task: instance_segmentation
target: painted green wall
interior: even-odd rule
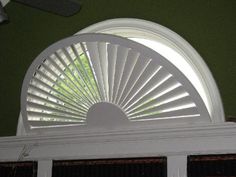
[[[219,87],[223,100],[226,115],[231,115],[236,116],[236,110],[235,106],[236,96],[236,19],[236,0],[81,0],[83,5],[81,12],[74,16],[67,18],[54,15],[12,2],[6,6],[6,10],[10,18],[10,23],[6,25],[0,25],[0,64],[1,68],[0,73],[0,91],[1,95],[0,104],[0,136],[4,136],[15,135],[19,111],[20,111],[20,92],[23,79],[28,67],[38,54],[49,45],[65,37],[72,35],[81,29],[95,23],[106,19],[122,17],[138,18],[152,21],[168,27],[182,36],[198,51],[208,65]]]

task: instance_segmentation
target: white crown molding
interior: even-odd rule
[[[199,154],[213,154],[236,153],[236,124],[232,123],[225,123],[221,125],[213,125],[194,127],[188,127],[164,129],[144,129],[130,130],[115,132],[117,131],[99,133],[95,132],[90,132],[78,134],[70,134],[43,136],[38,135],[34,136],[10,137],[0,138],[0,161],[25,160],[41,160],[64,159],[85,159],[108,158],[137,157],[165,156]]]

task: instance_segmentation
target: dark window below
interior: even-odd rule
[[[156,158],[134,159],[116,159],[110,160],[112,159],[106,160],[89,160],[69,161],[53,161],[53,177],[167,177],[167,161],[164,157],[162,158]]]
[[[0,177],[37,177],[37,163],[35,162],[1,162],[0,165]]]
[[[236,177],[236,154],[228,154],[226,155],[199,155],[189,156],[188,159],[188,177]]]

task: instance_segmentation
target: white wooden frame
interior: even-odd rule
[[[195,49],[183,38],[179,35],[173,31],[159,24],[149,21],[139,19],[129,18],[118,18],[116,19],[111,19],[99,22],[81,30],[76,34],[89,33],[98,33],[113,34],[129,38],[133,37],[141,37],[146,39],[150,39],[156,41],[158,41],[168,46],[183,56],[198,76],[201,82],[203,88],[206,93],[207,100],[208,100],[211,111],[211,115],[215,122],[220,122],[224,121],[224,111],[219,91],[212,75],[209,69],[203,59]]]
[[[199,124],[171,127],[137,127],[134,129],[125,128],[111,131],[103,131],[95,130],[68,133],[58,132],[55,134],[46,135],[48,134],[27,135],[14,137],[6,137],[0,138],[0,161],[24,161],[31,160],[38,161],[38,177],[50,177],[52,173],[52,160],[82,159],[93,159],[139,157],[148,157],[167,156],[168,164],[168,177],[183,177],[187,176],[187,156],[197,154],[221,154],[236,153],[236,123],[224,122],[224,116],[222,104],[216,84],[208,69],[198,53],[183,39],[175,33],[166,28],[159,25],[141,20],[127,19],[118,19],[120,20],[106,21],[81,31],[81,33],[86,32],[98,32],[111,27],[116,27],[120,25],[141,29],[162,36],[166,39],[175,43],[181,51],[183,51],[188,57],[193,59],[192,61],[202,75],[206,87],[213,92],[209,93],[215,111],[212,115],[217,122],[209,124]],[[18,135],[25,134],[21,119],[19,119],[18,131]]]
[[[52,160],[73,159],[94,159],[113,158],[136,157],[148,157],[167,156],[168,160],[168,177],[182,177],[186,176],[187,156],[195,154],[219,154],[236,153],[236,123],[223,123],[223,124],[191,126],[187,127],[180,127],[165,129],[143,129],[103,132],[91,132],[76,134],[50,135],[43,135],[11,137],[0,138],[0,161],[34,160],[39,162],[38,177],[47,177],[51,176],[51,168],[47,165],[52,163]]]
[[[72,36],[57,42],[52,45],[42,52],[33,62],[29,68],[24,79],[22,87],[21,96],[21,112],[25,129],[28,134],[32,134],[56,132],[78,132],[91,131],[102,128],[97,124],[101,124],[99,120],[103,120],[101,125],[104,130],[107,131],[114,128],[118,129],[127,128],[131,128],[135,129],[144,127],[161,128],[175,127],[177,125],[199,124],[213,122],[211,123],[215,123],[215,118],[210,116],[202,99],[196,89],[188,79],[171,63],[163,57],[154,51],[140,44],[130,40],[112,35],[104,34],[82,34],[79,36]],[[87,114],[86,126],[76,125],[72,126],[50,127],[30,128],[30,124],[28,120],[27,112],[27,108],[28,100],[27,102],[28,89],[33,76],[37,69],[43,62],[43,61],[55,51],[64,47],[81,42],[98,42],[102,42],[106,41],[106,42],[128,48],[140,52],[140,54],[146,58],[152,58],[152,65],[158,65],[162,66],[167,69],[167,72],[172,74],[177,82],[183,86],[184,91],[190,95],[191,100],[196,106],[194,110],[196,110],[200,116],[196,117],[189,115],[185,117],[168,119],[170,118],[162,119],[158,119],[158,115],[153,121],[144,121],[140,122],[136,121],[130,122],[117,119],[119,117],[119,113],[110,112],[109,114],[107,110],[112,110],[109,105],[112,102],[104,100],[98,102],[104,102],[102,109],[108,115],[109,115],[113,115],[104,119],[106,115],[101,116],[96,119],[97,115],[93,115],[94,119],[94,123],[88,121],[91,115],[92,114]],[[174,115],[168,114],[175,117],[175,113],[171,113]],[[119,107],[119,104],[114,103]],[[109,104],[105,104],[107,101]],[[128,119],[124,117],[124,120]],[[116,117],[113,119],[111,118]]]

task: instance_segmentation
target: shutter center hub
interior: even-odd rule
[[[129,121],[126,115],[121,108],[114,104],[105,102],[99,102],[90,107],[87,114],[87,125],[90,126],[109,127],[121,126],[121,125],[129,123]]]

